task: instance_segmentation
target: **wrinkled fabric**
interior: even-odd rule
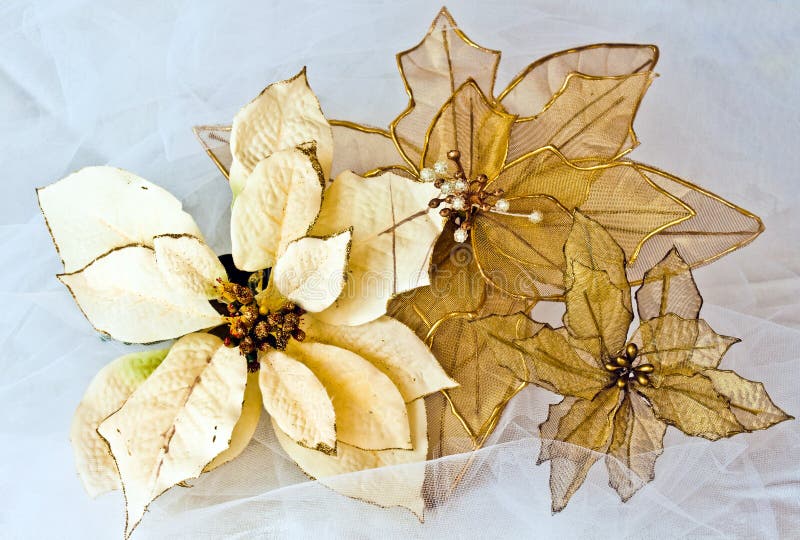
[[[108,538],[122,535],[124,511],[120,492],[89,500],[77,477],[68,438],[71,416],[92,376],[114,358],[140,349],[99,338],[54,276],[61,268],[32,191],[86,165],[121,166],[166,188],[182,200],[217,253],[229,252],[229,188],[192,136],[191,125],[226,122],[269,82],[286,78],[305,65],[326,116],[383,126],[407,106],[393,54],[416,44],[440,6],[421,1],[375,5],[367,2],[160,2],[10,1],[0,6],[0,161],[3,177],[0,219],[2,324],[0,328],[0,530],[5,538]],[[796,417],[800,411],[800,291],[795,153],[797,136],[800,39],[796,33],[800,12],[792,3],[613,2],[598,9],[587,3],[554,1],[528,3],[487,1],[447,3],[462,28],[478,43],[504,51],[497,87],[501,88],[529,62],[550,52],[594,42],[656,43],[661,49],[658,73],[635,124],[642,146],[630,157],[665,168],[745,207],[764,218],[767,231],[752,244],[695,273],[704,300],[703,316],[719,333],[741,337],[719,366],[764,383],[776,404]],[[778,538],[795,536],[800,527],[800,438],[796,419],[759,432],[715,442],[691,439],[669,427],[654,480],[623,505],[609,486],[605,467],[596,466],[564,512],[551,517],[547,465],[536,466],[538,426],[556,395],[528,387],[510,403],[488,447],[475,454],[450,456],[427,465],[437,507],[428,510],[424,524],[402,509],[383,510],[341,496],[308,478],[282,453],[265,414],[253,442],[240,458],[192,482],[193,489],[175,488],[154,502],[134,538],[231,538],[312,536],[318,538],[528,537],[601,538]],[[541,305],[533,313],[557,325],[559,312]],[[454,488],[451,482],[468,463],[466,473]]]

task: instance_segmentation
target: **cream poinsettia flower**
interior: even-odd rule
[[[235,116],[229,140],[231,153],[230,184],[235,197],[231,219],[232,251],[236,266],[248,272],[273,267],[280,276],[276,283],[283,294],[307,309],[313,303],[329,303],[329,307],[319,313],[318,318],[327,323],[345,325],[362,324],[385,314],[387,302],[397,294],[427,284],[432,245],[442,231],[442,218],[428,207],[428,201],[439,191],[431,185],[388,172],[367,180],[346,169],[328,184],[333,158],[332,131],[302,71],[293,78],[270,85]],[[308,275],[294,266],[310,263],[320,240],[295,242],[304,237],[330,237],[341,234],[349,229],[350,248],[345,254],[342,241],[338,253],[347,257],[344,265],[339,257],[336,268],[344,267],[346,280],[341,280],[330,271],[328,296],[313,300],[299,297],[309,285],[297,282],[296,275]],[[288,253],[293,263],[278,264],[280,256]],[[331,270],[335,265],[319,264]]]
[[[322,238],[305,237],[285,242],[264,291],[256,278],[237,283],[238,268],[229,274],[205,242],[195,222],[169,192],[130,173],[109,167],[86,168],[38,192],[40,205],[66,271],[59,276],[95,329],[123,342],[146,343],[179,338],[170,348],[124,355],[101,370],[90,385],[75,414],[71,434],[79,475],[91,496],[123,487],[127,510],[126,537],[135,529],[150,502],[167,489],[233,459],[247,446],[258,424],[262,403],[270,413],[280,443],[307,473],[320,478],[385,465],[424,462],[427,452],[427,428],[423,396],[454,385],[416,335],[398,322],[381,316],[361,325],[338,327],[306,314],[306,310],[324,313],[340,291],[356,227]],[[336,491],[385,506],[402,505],[422,515],[423,464],[413,472],[377,474],[381,486],[346,476],[325,480]],[[282,174],[297,180],[310,169],[320,185],[320,168],[310,145],[273,154],[264,169],[283,163]],[[253,261],[253,255],[240,246],[235,258]],[[293,216],[304,215],[305,207],[297,200]],[[392,481],[393,490],[382,489],[385,481]],[[282,221],[277,230],[288,230]]]

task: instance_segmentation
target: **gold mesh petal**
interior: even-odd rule
[[[498,100],[510,112],[525,117],[533,116],[542,110],[562,87],[565,80],[570,73],[579,73],[596,77],[617,76],[652,71],[658,61],[659,51],[655,45],[632,44],[611,44],[605,43],[584,46],[556,52],[536,60],[521,71],[499,95]]]
[[[605,461],[609,476],[609,483],[618,493],[624,502],[628,500],[644,485],[655,478],[655,463],[663,450],[663,440],[667,425],[656,417],[648,403],[637,392],[627,392],[615,417],[612,441]]]
[[[390,131],[396,143],[406,157],[409,165],[414,168],[420,163],[423,147],[422,142],[434,117],[442,106],[459,87],[470,78],[486,96],[493,96],[496,72],[501,52],[479,46],[467,37],[459,28],[446,8],[442,8],[422,41],[414,47],[397,55],[397,61],[409,100],[407,108],[390,124]]]
[[[563,245],[571,227],[572,215],[554,199],[544,196],[531,196],[510,201],[510,211],[526,215],[533,211],[540,212],[542,220],[534,223],[526,217],[492,212],[481,213],[476,216],[471,233],[471,240],[476,262],[483,277],[495,286],[510,295],[522,297],[547,297],[558,294],[563,290],[563,278],[564,260]]]
[[[716,368],[724,355],[731,346],[739,341],[737,338],[719,335],[702,319],[684,319],[672,313],[642,322],[631,341],[639,347],[639,362],[654,364],[655,370],[650,377],[654,387],[660,387],[669,376],[678,374],[690,376],[705,369]]]
[[[225,177],[227,179],[229,175],[230,168],[233,160],[230,148],[231,125],[204,125],[194,127],[193,130],[198,140],[205,151]]]
[[[714,194],[680,178],[646,165],[636,164],[637,170],[654,184],[679,200],[694,212],[690,218],[668,227],[646,241],[628,269],[628,275],[631,282],[641,280],[646,270],[658,263],[668,251],[674,247],[678,250],[685,262],[693,268],[706,264],[753,241],[764,229],[760,218]]]
[[[676,427],[688,435],[703,437],[712,440],[731,436],[747,430],[731,411],[729,401],[715,390],[711,380],[699,373],[690,376],[679,374],[666,375],[658,387],[643,386],[638,389],[649,401],[657,417],[663,421]]]
[[[563,83],[540,113],[535,116],[517,120],[512,128],[509,144],[508,159],[512,160],[532,150],[546,146],[553,146],[570,159],[588,158],[606,161],[622,156],[638,144],[633,128],[633,121],[641,101],[654,76],[652,71],[627,75],[604,77],[595,77],[579,73],[569,73]]]
[[[538,462],[551,460],[550,483],[553,512],[558,512],[564,508],[572,496],[582,484],[591,467],[603,453],[607,451],[613,433],[614,417],[620,404],[620,389],[613,387],[596,395],[592,400],[581,399],[571,402],[567,397],[561,404],[550,407],[550,416],[560,417],[557,422],[549,419],[539,426],[541,439],[553,441],[546,445],[544,443]],[[572,403],[567,412],[563,412],[564,403]]]
[[[334,148],[331,178],[335,178],[340,173],[347,169],[361,176],[372,176],[388,170],[409,177],[413,176],[413,172],[406,168],[404,160],[398,151],[388,131],[381,129],[350,122],[337,120],[331,120]]]
[[[685,319],[697,319],[702,303],[702,298],[690,270],[689,266],[681,257],[674,247],[661,261],[644,275],[642,286],[636,291],[637,308],[641,321],[664,316],[669,312]]]
[[[711,380],[715,391],[729,400],[731,411],[742,426],[748,430],[762,430],[785,420],[794,419],[773,403],[766,391],[762,383],[748,380],[732,371],[724,370],[707,370],[702,373]]]
[[[470,79],[459,87],[444,104],[433,119],[425,136],[420,167],[432,167],[436,161],[446,160],[449,150],[459,150],[467,179],[473,179],[480,174],[484,174],[490,179],[495,178],[501,170],[506,160],[509,133],[515,117],[494,106],[481,91],[477,83]]]

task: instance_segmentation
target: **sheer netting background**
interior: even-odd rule
[[[182,199],[216,252],[228,252],[229,188],[192,135],[192,125],[229,122],[237,110],[268,83],[292,76],[303,64],[327,115],[384,127],[407,103],[393,54],[419,42],[440,6],[431,2],[167,1],[4,1],[0,7],[0,116],[2,304],[0,336],[0,538],[115,538],[123,534],[123,496],[115,492],[90,501],[77,478],[68,439],[71,415],[92,376],[111,359],[136,349],[98,337],[54,276],[61,268],[35,201],[34,190],[86,165],[113,164],[160,184]],[[503,51],[498,88],[534,59],[554,51],[594,42],[656,43],[661,50],[657,79],[647,94],[635,125],[642,144],[632,157],[690,179],[763,217],[767,231],[752,244],[695,273],[705,300],[703,316],[719,333],[742,337],[721,365],[765,384],[774,401],[792,415],[800,413],[800,239],[798,175],[800,8],[792,2],[653,2],[492,1],[447,3],[458,23],[478,43]],[[606,469],[598,463],[564,512],[551,516],[547,464],[536,466],[538,425],[557,396],[530,386],[511,402],[488,447],[471,456],[457,455],[427,463],[429,478],[450,479],[470,460],[470,468],[455,487],[448,480],[436,485],[438,504],[428,511],[423,525],[406,510],[378,508],[346,498],[309,479],[283,454],[265,418],[242,457],[193,482],[194,488],[175,488],[154,502],[134,538],[224,538],[279,537],[350,538],[796,538],[800,533],[800,437],[797,420],[713,443],[669,429],[655,479],[624,505],[608,484]]]

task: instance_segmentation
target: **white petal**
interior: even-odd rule
[[[395,319],[384,316],[365,324],[356,326],[337,326],[325,324],[311,316],[305,316],[303,320],[303,328],[309,341],[325,343],[350,350],[369,361],[389,377],[396,386],[407,403],[416,399],[444,389],[457,387],[458,383],[449,378],[429,349],[410,329]]]
[[[225,347],[220,339],[208,334],[190,334],[177,341],[164,361],[132,395],[120,409],[99,425],[98,431],[108,442],[118,467],[124,488],[127,510],[126,537],[130,536],[152,500],[177,483],[198,476],[206,465],[228,446],[234,426],[241,413],[247,375],[246,363],[237,350]]]
[[[272,271],[272,278],[279,292],[286,298],[296,303],[308,312],[319,312],[330,306],[340,295],[345,283],[345,272],[350,248],[351,234],[349,230],[325,239],[310,237],[301,238],[289,244],[283,254],[278,260]]]
[[[232,254],[237,268],[251,272],[272,267],[289,243],[305,235],[317,216],[320,208],[324,179],[319,171],[314,157],[305,149],[293,148],[276,152],[258,164],[250,176],[246,187],[235,201],[232,208],[231,223]]]
[[[365,179],[347,171],[338,176],[325,193],[319,217],[311,232],[316,236],[327,236],[352,226],[352,243],[345,291],[332,306],[319,314],[319,318],[330,324],[351,325],[362,324],[385,314],[387,301],[397,294],[428,284],[428,270],[434,242],[442,230],[442,218],[428,207],[429,202],[440,191],[431,184],[419,183],[391,173]]]
[[[342,443],[334,457],[295,444],[273,421],[273,427],[279,442],[288,455],[298,464],[303,471],[339,493],[383,507],[401,506],[407,508],[422,520],[424,508],[422,489],[425,476],[425,463],[427,452],[427,424],[424,400],[420,399],[408,404],[407,412],[411,425],[413,450],[364,451]],[[386,467],[360,474],[355,472]],[[399,468],[390,465],[407,465]]]
[[[233,158],[230,174],[230,183],[235,196],[243,189],[248,177],[259,162],[276,151],[287,149],[311,141],[316,142],[317,154],[325,178],[329,177],[332,162],[333,142],[331,129],[321,110],[319,102],[308,84],[305,67],[299,74],[288,80],[275,83],[264,89],[260,95],[241,110],[234,119],[231,134],[230,145]]]
[[[103,332],[120,341],[146,343],[169,339],[200,329],[207,328],[221,324],[222,318],[211,306],[205,296],[172,286],[158,267],[153,249],[141,246],[129,246],[114,250],[102,256],[83,269],[75,273],[58,275],[59,279],[68,287],[87,318],[98,331]]]
[[[277,425],[296,442],[306,447],[328,453],[334,453],[336,446],[336,430],[334,406],[322,383],[309,368],[281,351],[271,351],[262,357],[259,380],[265,408]]]
[[[327,344],[291,341],[285,353],[306,365],[323,384],[334,405],[336,421],[337,440],[365,450],[410,449],[411,445],[408,416],[402,396],[389,378],[366,360],[353,352]]]
[[[192,236],[184,235],[163,235],[154,238],[153,242],[157,264],[168,282],[177,288],[181,288],[194,294],[214,298],[218,296],[217,279],[227,280],[227,274],[224,267],[214,252],[202,241]]]
[[[135,390],[141,385],[166,357],[168,349],[150,351],[143,351],[123,356],[114,360],[99,371],[88,387],[74,415],[70,432],[70,437],[75,457],[77,470],[87,492],[92,497],[121,488],[118,470],[112,457],[107,442],[96,432],[100,423],[120,408]]]
[[[135,243],[151,246],[153,237],[164,234],[187,234],[202,238],[200,231],[191,216],[183,211],[180,201],[165,190],[129,172],[111,167],[88,167],[70,175],[56,183],[37,190],[40,206],[65,267],[65,272],[71,272],[83,267],[97,257],[115,248]]]
[[[208,472],[232,460],[241,454],[249,444],[259,423],[262,407],[262,398],[258,380],[258,373],[248,373],[248,377],[244,395],[241,413],[233,429],[230,439],[229,446],[204,467],[203,472]]]

